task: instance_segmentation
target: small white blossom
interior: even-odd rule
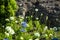
[[[30,39],[28,40],[32,40],[34,39]]]
[[[57,30],[57,27],[54,27],[53,30]]]
[[[48,16],[46,16],[46,20],[48,20]]]
[[[10,17],[10,20],[14,20],[14,17]]]
[[[53,36],[53,34],[49,34],[49,36]]]
[[[43,16],[43,13],[41,13],[41,16]]]
[[[57,21],[60,19],[56,18],[56,22]]]
[[[15,33],[13,29],[9,26],[8,25],[5,29],[9,32],[8,33],[13,35]]]
[[[35,11],[37,12],[38,10],[36,7]]]
[[[7,21],[9,21],[9,19],[4,19]]]
[[[38,38],[34,40],[40,40]]]
[[[50,28],[50,30],[53,30],[53,28]]]
[[[32,14],[31,17],[33,17]]]
[[[19,14],[19,18],[25,19],[24,18],[24,16],[20,15]]]
[[[9,33],[5,32],[5,35],[8,36],[9,36]]]
[[[45,26],[44,30],[45,32],[48,28],[49,27]]]
[[[39,18],[36,18],[37,21]]]
[[[22,36],[20,38],[21,40],[24,39]]]
[[[22,6],[22,4],[19,5]]]
[[[18,23],[18,21],[14,21],[17,23]]]
[[[40,35],[37,31],[37,33],[34,33],[34,35],[40,37]]]

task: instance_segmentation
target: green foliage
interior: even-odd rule
[[[7,21],[6,23],[5,19],[10,17],[11,16],[15,16],[15,12],[16,12],[18,8],[17,4],[15,0],[0,0],[0,29],[2,29],[0,32],[2,32],[3,34],[4,28],[1,26],[6,26],[6,25]]]

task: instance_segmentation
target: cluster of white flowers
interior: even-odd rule
[[[34,35],[40,37],[40,35],[37,31],[37,33],[34,33]]]
[[[14,34],[15,34],[14,30],[9,26],[8,25],[5,29],[9,32],[8,33],[13,35]]]

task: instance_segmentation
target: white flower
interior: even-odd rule
[[[30,39],[28,40],[32,40],[34,39]]]
[[[50,28],[50,30],[53,30],[53,28]]]
[[[40,35],[37,31],[37,33],[34,33],[34,35],[40,37]]]
[[[54,27],[53,30],[57,30],[57,27]]]
[[[8,31],[12,30],[11,29],[10,25],[9,27],[8,25],[5,29]]]
[[[49,36],[53,36],[53,34],[49,34]]]
[[[23,21],[23,19],[20,19],[20,21]]]
[[[31,17],[33,17],[32,14]]]
[[[34,40],[40,40],[38,38]]]
[[[24,18],[24,16],[20,15],[19,14],[19,18],[25,19]]]
[[[24,39],[21,35],[20,39]]]
[[[5,35],[9,36],[9,33],[5,32]]]
[[[22,4],[18,4],[21,6],[22,6]]]
[[[9,19],[4,19],[7,21],[9,21]]]
[[[13,29],[9,26],[8,25],[5,29],[9,32],[8,33],[13,35],[15,33]]]
[[[41,16],[43,16],[43,13],[41,13]]]
[[[48,20],[48,16],[46,16],[46,20]]]
[[[13,35],[14,34],[15,34],[14,30],[12,29],[8,32]]]
[[[45,26],[44,30],[45,32],[48,28],[49,27]]]
[[[18,23],[18,21],[14,21],[17,23]]]
[[[10,20],[14,20],[14,17],[10,17]]]
[[[39,18],[36,18],[37,21]]]
[[[60,19],[56,18],[56,22],[57,21]]]
[[[35,11],[37,12],[38,10],[36,7]]]

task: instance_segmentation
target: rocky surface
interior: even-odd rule
[[[28,0],[28,1],[27,0],[17,0],[17,3],[19,5],[19,8],[17,13],[17,15],[21,15],[23,13],[23,11],[25,11],[26,15],[32,15],[36,17],[41,17],[39,15],[41,15],[42,12],[44,15],[43,17],[42,20],[40,19],[44,23],[45,20],[46,20],[46,16],[48,16],[48,22],[47,22],[47,25],[49,23],[49,25],[48,26],[53,25],[53,26],[60,26],[60,0],[39,0],[37,1],[37,0]],[[38,14],[35,11],[34,9],[36,9],[37,8],[39,11],[38,11]],[[23,9],[24,7],[25,9]],[[29,14],[27,14],[28,12]],[[22,9],[23,9],[23,10]],[[35,13],[35,14],[34,13]],[[33,14],[34,14],[34,15]]]

